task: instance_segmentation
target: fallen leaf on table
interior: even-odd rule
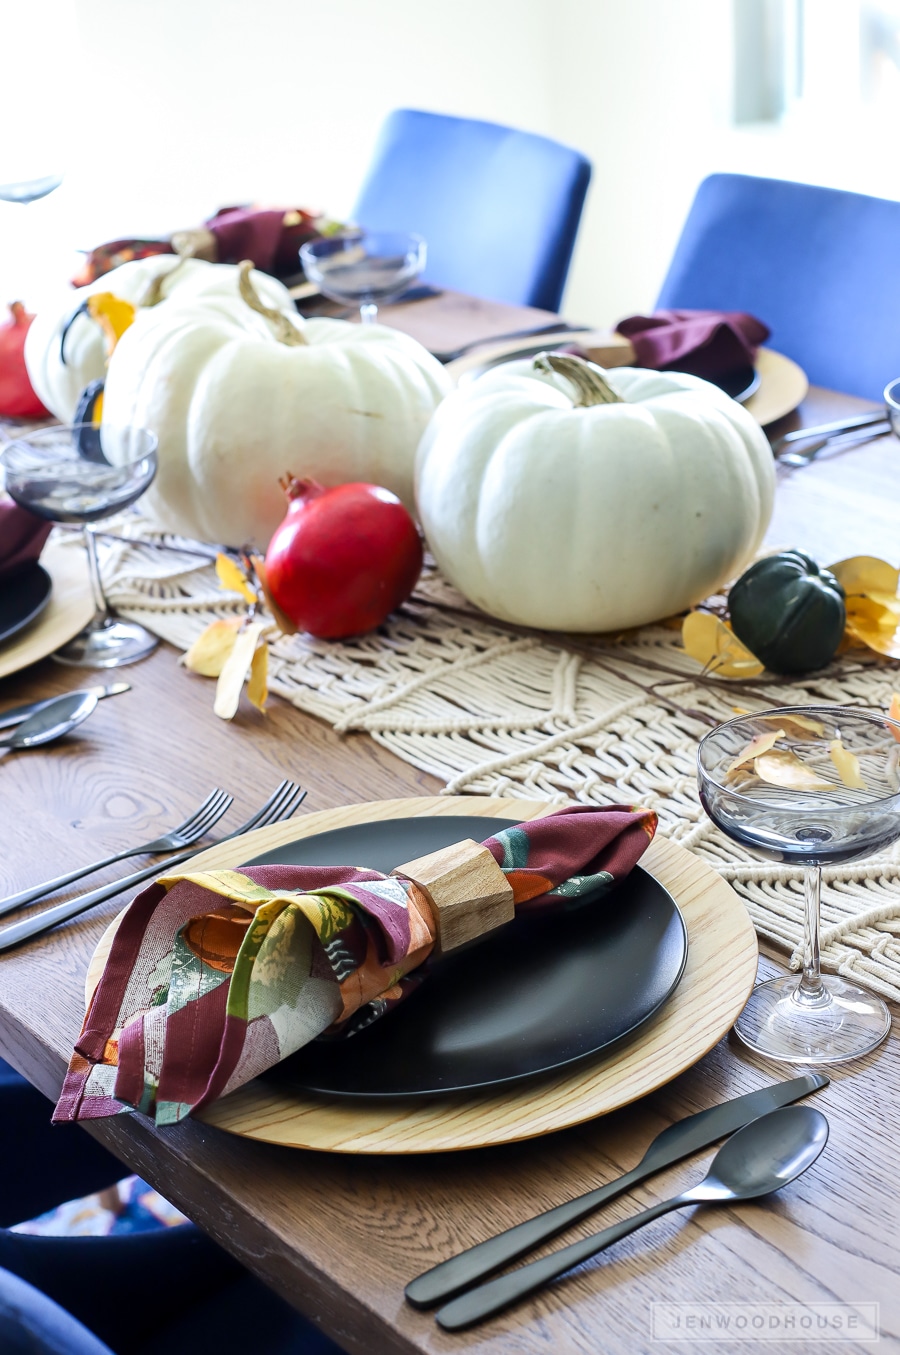
[[[897,633],[900,616],[892,607],[867,596],[847,598],[846,634],[876,652],[891,658],[900,658],[900,638]]]
[[[888,712],[888,718],[900,724],[900,693],[893,692]],[[896,740],[900,743],[900,731],[891,728],[891,733]]]
[[[885,593],[896,597],[900,580],[900,572],[887,562],[876,557],[859,556],[849,558],[828,566],[828,570],[835,576],[848,596],[855,594]]]
[[[208,677],[218,677],[234,647],[237,635],[243,623],[243,617],[234,617],[214,621],[208,625],[183,656],[182,662],[189,670]]]
[[[756,676],[764,671],[764,666],[736,637],[728,624],[709,612],[695,611],[686,615],[682,628],[682,641],[685,651],[702,665],[706,671],[722,677],[746,678]]]
[[[216,558],[215,568],[217,576],[222,587],[226,590],[239,593],[251,606],[259,601],[257,595],[240,566],[232,559],[224,554],[219,553]]]
[[[845,633],[838,651],[840,653],[855,645],[861,645],[887,657],[900,658],[900,641],[896,634],[900,620],[900,598],[897,591],[900,586],[900,571],[887,562],[876,557],[858,556],[834,563],[829,568],[845,591],[847,615]]]
[[[772,733],[758,735],[748,743],[727,768],[727,773],[733,772],[748,761],[752,760],[771,749],[778,740],[784,736],[785,731],[781,727]]]
[[[250,672],[247,688],[247,695],[250,702],[260,710],[264,711],[268,693],[267,682],[268,660],[268,646],[263,642],[257,646],[251,661]]]
[[[759,719],[775,722],[782,726],[785,734],[801,739],[812,737],[820,737],[824,735],[826,729],[822,723],[810,717],[795,715],[778,714],[769,716],[763,715]]]
[[[867,790],[866,784],[861,774],[858,758],[853,754],[844,748],[840,738],[836,738],[829,744],[829,755],[844,785],[849,788]]]
[[[757,757],[754,762],[754,768],[758,776],[767,783],[791,789],[833,791],[840,788],[835,784],[821,779],[813,769],[803,762],[792,751],[774,749]]]
[[[231,653],[222,669],[218,680],[213,712],[222,719],[232,719],[237,710],[244,682],[248,675],[259,642],[267,624],[263,622],[253,622],[248,624],[237,634]]]

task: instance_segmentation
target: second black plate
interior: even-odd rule
[[[354,1098],[425,1096],[484,1089],[557,1070],[606,1051],[647,1021],[671,995],[682,975],[687,955],[687,931],[674,899],[652,876],[637,866],[613,893],[577,908],[559,907],[548,915],[522,915],[490,937],[435,964],[422,986],[395,1010],[348,1040],[317,1040],[265,1074],[285,1088]],[[363,864],[383,871],[466,837],[482,840],[510,824],[510,820],[450,816],[391,820],[350,826],[292,842],[246,864]]]
[[[40,564],[34,563],[24,567],[0,586],[0,644],[11,638],[37,618],[50,602],[52,584],[50,576]]]

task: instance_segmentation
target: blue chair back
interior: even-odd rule
[[[700,184],[656,304],[660,308],[702,308],[750,311],[771,328],[770,345],[799,363],[812,383],[879,401],[886,383],[900,375],[900,202],[798,183],[728,174],[714,174]]]
[[[547,138],[491,123],[412,110],[396,110],[386,119],[367,175],[352,214],[358,225],[374,230],[411,231],[425,237],[428,249],[425,277],[432,284],[515,304],[535,306],[556,312],[559,308],[591,173],[590,162],[580,153]]]

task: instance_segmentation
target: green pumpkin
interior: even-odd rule
[[[843,589],[835,577],[800,551],[787,551],[756,561],[735,583],[729,592],[729,610],[734,633],[769,670],[782,674],[799,674],[822,668],[833,658],[843,635],[846,617]]]

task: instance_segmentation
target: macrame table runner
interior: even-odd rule
[[[700,679],[696,663],[681,652],[679,628],[649,626],[616,640],[517,633],[480,615],[429,566],[411,600],[376,633],[345,642],[319,641],[305,635],[278,638],[271,646],[269,689],[342,732],[363,730],[402,759],[444,781],[446,792],[547,799],[551,803],[640,804],[657,811],[660,831],[707,860],[741,894],[758,934],[790,954],[793,968],[798,968],[804,909],[802,869],[757,861],[713,827],[698,802],[695,772],[696,744],[709,727],[696,712],[726,720],[739,707],[754,709],[787,704],[852,703],[887,709],[897,678],[892,663],[850,653],[819,674],[789,683],[757,679],[745,684]],[[241,613],[245,603],[219,589],[213,568],[196,555],[150,547],[149,541],[203,550],[194,543],[156,533],[138,518],[128,515],[100,526],[132,541],[100,541],[104,583],[112,606],[184,651],[211,620]],[[821,942],[823,967],[854,978],[887,998],[900,999],[900,846],[880,855],[824,869]],[[185,673],[184,682],[208,680]]]

